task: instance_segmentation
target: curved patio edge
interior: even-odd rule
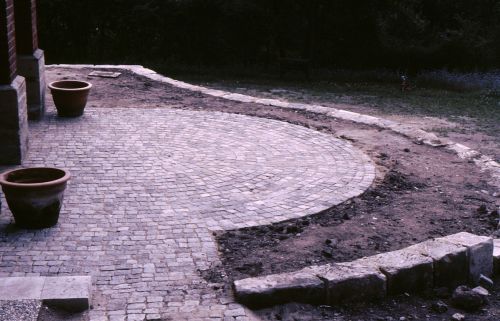
[[[303,110],[342,120],[373,126],[392,131],[410,139],[416,143],[423,144],[433,147],[442,147],[456,154],[459,158],[473,162],[483,171],[488,171],[491,176],[491,184],[500,189],[500,164],[491,157],[483,154],[462,144],[443,138],[414,126],[390,120],[340,109],[311,104],[293,103],[276,99],[261,98],[193,85],[164,76],[152,70],[139,65],[103,65],[81,64],[56,64],[46,66],[48,67],[72,68],[77,69],[85,68],[116,69],[127,70],[155,81],[166,83],[176,87],[203,93],[212,96],[239,102],[254,103],[270,106],[298,110]]]

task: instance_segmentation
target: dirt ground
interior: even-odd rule
[[[71,312],[61,309],[45,305],[42,305],[38,316],[37,321],[88,321],[89,317],[87,311],[81,312]]]
[[[388,299],[381,302],[360,304],[351,304],[339,307],[321,306],[317,307],[309,305],[292,303],[258,311],[258,315],[265,320],[280,321],[399,321],[410,321],[415,320],[438,321],[450,321],[455,313],[459,313],[465,316],[465,321],[500,321],[500,286],[497,285],[489,299],[489,303],[483,308],[474,312],[465,312],[452,306],[449,298],[439,298],[435,295],[431,293],[417,296],[408,294]],[[446,307],[446,311],[437,312],[435,306],[438,301]]]
[[[118,79],[90,78],[94,85],[88,108],[107,108],[120,107],[124,99],[138,108],[177,108],[228,112],[281,120],[311,128],[351,142],[370,156],[377,166],[377,178],[372,187],[361,196],[312,216],[271,225],[217,233],[223,265],[203,274],[212,281],[224,281],[228,284],[235,279],[295,270],[313,264],[348,261],[365,256],[401,248],[431,238],[463,231],[489,236],[496,231],[499,219],[500,192],[488,184],[489,177],[472,164],[443,149],[419,145],[389,131],[327,118],[321,115],[247,103],[238,103],[176,88],[125,72]],[[381,303],[336,308],[293,305],[280,306],[258,312],[262,317],[269,320],[449,320],[453,308],[443,314],[431,313],[428,308],[434,297],[428,294],[427,298],[413,297],[391,298]],[[500,320],[497,291],[486,311],[467,316],[467,320]],[[49,69],[48,79],[85,78],[91,70]],[[500,146],[489,146],[496,154]]]

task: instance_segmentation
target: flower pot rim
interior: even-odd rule
[[[70,175],[69,171],[60,168],[50,167],[27,167],[25,168],[18,168],[6,171],[0,174],[0,185],[3,187],[26,188],[46,187],[61,184],[66,182],[70,179]],[[9,175],[15,172],[27,171],[36,170],[48,170],[63,172],[64,175],[57,179],[36,183],[19,183],[8,181],[7,178]]]
[[[80,80],[57,80],[59,81],[54,81],[50,83],[49,83],[48,87],[52,90],[69,91],[78,91],[87,90],[91,88],[92,88],[92,84],[86,81]],[[70,83],[68,82],[74,83],[78,83],[82,85],[81,87],[73,88],[69,88],[59,87],[56,85],[63,83]]]

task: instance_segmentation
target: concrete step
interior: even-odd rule
[[[46,305],[61,308],[65,310],[77,312],[86,310],[90,307],[91,297],[91,276],[67,276],[47,277],[39,276],[33,277],[29,276],[27,277],[4,277],[0,278],[0,301],[8,302],[9,301],[35,301],[42,302]]]

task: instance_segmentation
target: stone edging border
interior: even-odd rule
[[[413,126],[377,117],[357,113],[345,110],[316,105],[297,103],[292,103],[275,99],[260,98],[251,96],[212,89],[206,87],[193,85],[167,77],[157,73],[153,70],[145,68],[140,65],[101,65],[81,64],[77,65],[67,64],[57,64],[55,65],[47,65],[47,67],[55,67],[79,69],[84,68],[115,69],[127,70],[155,81],[166,83],[176,87],[203,93],[212,96],[239,102],[254,103],[271,106],[312,112],[343,120],[374,126],[392,131],[410,139],[417,143],[435,147],[443,147],[455,153],[459,158],[473,162],[482,170],[490,172],[492,178],[490,183],[500,189],[500,164],[490,157],[468,147],[445,138],[440,137]]]
[[[485,277],[490,278],[494,272],[499,273],[500,265],[499,240],[495,240],[495,252],[493,239],[464,232],[430,240],[399,250],[362,258],[355,261],[307,267],[299,271],[238,280],[233,283],[237,301],[250,307],[255,308],[290,302],[333,305],[344,302],[377,300],[392,295],[415,292],[444,287],[451,289],[463,284],[484,284]]]

